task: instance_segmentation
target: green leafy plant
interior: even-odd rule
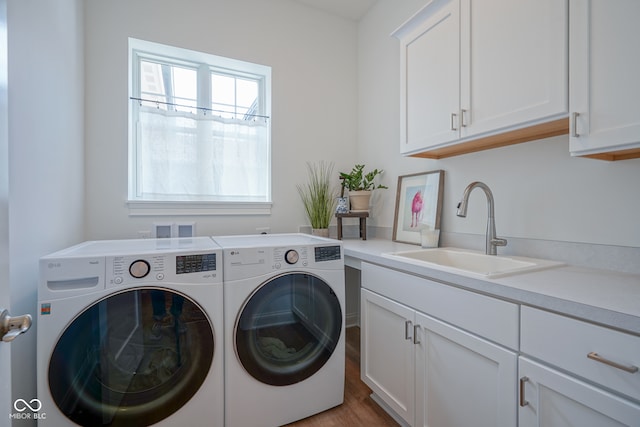
[[[385,189],[389,187],[382,185],[375,185],[374,180],[377,176],[382,174],[383,170],[374,169],[374,170],[367,173],[364,172],[364,165],[355,165],[351,172],[349,173],[340,172],[340,177],[343,181],[342,186],[351,191],[362,191],[378,189]]]
[[[307,162],[308,178],[308,182],[303,185],[297,185],[297,189],[302,201],[307,215],[311,223],[312,228],[317,229],[328,228],[334,213],[337,201],[337,191],[335,187],[331,185],[331,177],[333,174],[333,163],[327,163],[321,162],[314,164]]]

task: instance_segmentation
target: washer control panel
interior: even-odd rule
[[[217,264],[217,253],[208,253],[206,254],[180,255],[176,257],[176,274],[195,273],[210,271],[215,271]]]
[[[131,284],[150,285],[166,283],[209,283],[222,281],[222,275],[218,270],[218,262],[221,256],[219,251],[212,252],[184,253],[177,254],[172,253],[137,255],[111,256],[106,259],[106,287],[121,286]]]

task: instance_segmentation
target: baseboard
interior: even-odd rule
[[[410,427],[410,425],[401,417],[376,394],[372,393],[369,397],[375,402],[386,412],[402,427]]]
[[[347,327],[359,326],[359,313],[347,313],[345,317],[345,327],[349,328]]]

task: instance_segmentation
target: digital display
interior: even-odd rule
[[[204,254],[180,256],[176,256],[176,274],[194,273],[199,272],[216,270],[216,253],[211,253],[209,254]]]
[[[337,260],[341,260],[341,253],[340,246],[327,246],[323,247],[315,247],[315,261],[317,262]]]

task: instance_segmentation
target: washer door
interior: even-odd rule
[[[312,376],[329,360],[340,338],[342,327],[342,312],[338,298],[327,283],[313,275],[302,273],[288,273],[263,283],[249,298],[240,312],[234,329],[236,354],[245,370],[256,379],[266,384],[277,386],[290,385],[304,380]]]
[[[214,334],[211,323],[202,308],[183,294],[165,289],[138,288],[112,295],[87,308],[70,323],[57,343],[50,360],[48,375],[51,394],[62,413],[75,423],[86,426],[140,426],[153,424],[171,415],[184,405],[198,390],[208,374],[214,355]]]

